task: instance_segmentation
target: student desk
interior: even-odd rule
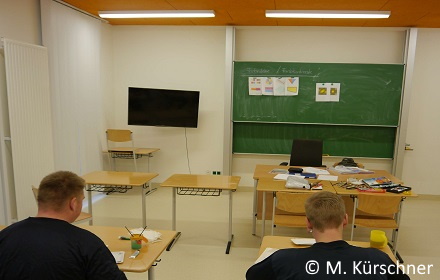
[[[272,178],[260,178],[258,184],[256,188],[257,191],[261,191],[263,193],[262,210],[262,237],[264,237],[265,231],[265,221],[267,217],[265,214],[266,212],[266,193],[268,192],[275,193],[280,191],[287,192],[301,193],[320,192],[321,190],[298,189],[294,188],[285,188],[286,180],[275,180]],[[336,193],[336,192],[332,185],[327,181],[321,181],[323,190],[331,192]],[[307,180],[311,183],[318,181],[314,179]],[[270,219],[273,219],[272,215]]]
[[[105,192],[108,194],[112,192],[117,192],[124,193],[133,188],[134,187],[141,187],[142,189],[141,195],[142,205],[142,224],[144,228],[146,225],[146,215],[145,194],[146,196],[149,181],[158,176],[157,173],[126,172],[108,171],[95,171],[82,176],[86,182],[87,186],[86,189],[88,192],[88,212],[92,215],[92,219],[88,222],[91,226],[93,224],[92,205],[92,191]]]
[[[162,234],[161,241],[147,244],[143,243],[140,253],[136,258],[132,259],[129,258],[135,250],[131,249],[131,244],[129,240],[119,240],[119,236],[127,236],[127,230],[123,227],[90,226],[86,225],[77,225],[80,227],[93,233],[101,239],[108,247],[110,251],[125,251],[124,262],[118,265],[120,270],[126,272],[134,272],[139,273],[148,271],[148,280],[154,280],[154,268],[158,259],[162,253],[175,237],[178,232],[163,230],[156,230]],[[4,229],[7,226],[0,225],[0,230]]]
[[[232,229],[232,193],[237,190],[238,184],[241,178],[238,176],[205,175],[178,174],[174,174],[160,185],[162,187],[173,187],[172,223],[172,229],[176,231],[176,199],[177,195],[217,196],[219,196],[222,191],[229,191],[229,220],[228,241],[226,250],[226,254],[229,254],[231,243],[233,238]],[[180,236],[181,232],[178,232],[176,238],[167,250],[170,250],[173,245]]]
[[[257,187],[260,179],[267,178],[271,179],[278,174],[270,173],[272,169],[282,169],[287,170],[291,166],[269,165],[265,165],[257,164],[254,173],[253,177],[254,181],[253,207],[252,222],[253,220],[252,227],[252,234],[255,235],[256,233],[256,223],[258,216],[258,207],[259,203],[258,198],[258,194]],[[262,214],[263,218],[265,214]],[[264,218],[261,219],[264,221]],[[286,190],[286,188],[283,189]],[[264,197],[264,192],[263,195]]]
[[[276,236],[264,236],[262,243],[260,247],[259,256],[264,252],[266,248],[274,248],[278,249],[291,248],[300,248],[309,247],[307,246],[302,246],[294,244],[291,240],[294,237]],[[347,241],[348,244],[355,246],[367,248],[371,246],[369,242],[354,241]],[[385,247],[378,250],[380,250],[388,254],[391,259],[396,263],[396,259],[391,250],[388,246]]]
[[[125,147],[111,147],[113,148],[108,148],[107,153],[109,154],[109,158],[112,158],[112,170],[116,169],[115,168],[115,164],[114,161],[116,158],[125,159],[133,159],[135,164],[135,171],[137,171],[137,168],[136,159],[144,157],[148,157],[148,165],[147,172],[151,171],[150,170],[150,158],[153,157],[153,153],[158,151],[161,149],[157,148],[147,148]]]
[[[120,270],[126,272],[135,272],[139,273],[148,271],[148,279],[150,280],[154,279],[154,269],[156,261],[169,244],[171,243],[176,234],[176,231],[156,230],[162,234],[161,241],[152,243],[143,243],[142,247],[138,256],[133,259],[129,258],[135,250],[131,248],[131,242],[128,240],[119,240],[118,236],[127,236],[128,232],[124,227],[89,226],[85,225],[81,225],[80,227],[85,229],[93,233],[103,240],[108,247],[110,251],[125,251],[124,262],[118,265]]]

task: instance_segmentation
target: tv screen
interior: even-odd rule
[[[155,126],[184,127],[189,127],[196,128],[198,124],[199,91],[176,90],[162,89],[129,87],[128,94],[128,125]]]

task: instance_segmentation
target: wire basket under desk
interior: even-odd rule
[[[180,195],[202,196],[220,196],[220,195],[222,191],[221,189],[217,189],[199,188],[192,188],[184,187],[180,187],[178,188],[177,189],[177,194]]]
[[[133,188],[132,186],[128,186],[110,185],[105,185],[93,184],[87,186],[86,191],[94,191],[106,193],[107,195],[111,193],[125,193],[129,190]]]
[[[145,155],[140,154],[134,154],[131,152],[110,152],[111,156],[111,158],[126,159],[133,159],[134,155],[135,155],[135,159],[138,159],[144,156]]]

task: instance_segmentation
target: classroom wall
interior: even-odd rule
[[[40,31],[40,23],[39,0],[28,0],[24,1],[8,0],[0,0],[0,37],[12,39],[33,44],[40,44],[41,40]],[[0,150],[0,157],[4,156],[0,163],[0,224],[7,224],[10,217],[16,217],[16,212],[15,193],[13,185],[12,160],[11,153],[11,146],[9,141],[3,141],[3,137],[10,136],[9,131],[9,119],[7,107],[6,90],[6,84],[4,68],[4,59],[3,52],[0,48],[0,109],[1,113],[0,118],[0,138],[4,145],[2,150]]]
[[[319,27],[236,27],[236,61],[285,61],[308,62],[365,63],[403,63],[405,40],[405,29],[399,28],[352,28],[330,27],[325,28]],[[252,175],[256,164],[278,164],[283,161],[289,161],[289,156],[251,155],[238,155],[233,155],[233,173],[242,177],[241,184],[247,186],[253,185]],[[392,160],[386,159],[355,159],[355,161],[363,163],[366,168],[392,170]],[[341,157],[329,157],[323,159],[323,164],[330,166],[340,161]],[[374,45],[370,42],[382,42]]]
[[[425,29],[418,30],[418,35],[412,93],[410,105],[406,142],[414,150],[405,152],[403,166],[403,174],[402,178],[407,185],[413,187],[418,194],[433,194],[440,195],[440,189],[437,184],[435,175],[438,169],[438,161],[440,157],[440,151],[439,147],[440,139],[440,110],[438,109],[440,102],[440,98],[438,80],[439,73],[438,66],[440,59],[440,29]]]
[[[113,96],[108,97],[114,99],[113,107],[108,103],[106,111],[114,115],[114,119],[111,128],[128,129],[132,130],[136,147],[155,147],[161,149],[150,160],[151,167],[150,171],[161,174],[152,182],[161,182],[174,173],[185,173],[204,174],[209,170],[221,170],[223,159],[223,120],[225,57],[225,27],[149,26],[112,26],[113,64]],[[198,128],[183,128],[135,126],[127,126],[128,86],[170,89],[195,90],[200,91],[199,118]],[[118,170],[133,170],[133,162],[118,160],[117,165]],[[145,171],[147,167],[147,160],[143,158],[138,165],[139,171]]]

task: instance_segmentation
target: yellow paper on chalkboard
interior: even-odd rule
[[[339,102],[340,96],[340,83],[330,83],[329,88],[330,90],[329,101],[334,102]]]
[[[340,92],[340,83],[317,83],[316,86],[316,102],[339,102]]]
[[[316,102],[328,102],[330,101],[329,94],[330,89],[329,88],[329,83],[316,83]]]
[[[294,96],[298,95],[299,82],[299,78],[297,77],[289,77],[291,78],[286,78],[285,87],[285,95],[288,96]]]

